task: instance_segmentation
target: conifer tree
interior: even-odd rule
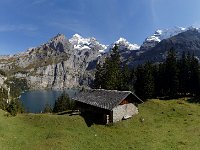
[[[105,59],[105,63],[102,66],[98,64],[97,67],[97,71],[95,75],[95,80],[94,82],[95,86],[93,87],[98,88],[100,88],[112,90],[116,89],[119,90],[121,85],[121,81],[120,80],[122,75],[121,72],[121,64],[120,55],[118,51],[118,47],[119,46],[115,45],[110,56]]]
[[[95,77],[94,84],[94,88],[98,89],[102,88],[102,85],[104,85],[105,78],[104,80],[105,74],[105,68],[102,66],[101,65],[99,62],[96,67]]]
[[[12,116],[16,116],[17,114],[17,110],[18,112],[17,107],[17,105],[15,101],[13,100],[11,100],[11,101],[7,109],[7,110]]]
[[[157,96],[165,96],[166,94],[166,90],[165,92],[166,87],[165,82],[165,65],[164,63],[160,63],[158,67],[158,69],[157,74],[155,71],[154,75],[155,87],[155,92]]]
[[[185,53],[186,52],[183,52],[182,57],[179,61],[178,63],[179,73],[179,93],[183,94],[183,96],[184,94],[185,96],[188,91],[189,84],[190,80],[189,82],[190,75],[189,72],[190,74],[190,54],[188,53],[187,57]]]
[[[7,106],[8,105],[6,101],[8,98],[8,91],[2,87],[0,87],[0,109],[6,110]]]
[[[178,76],[178,74],[177,59],[175,51],[173,48],[169,50],[166,60],[165,65],[165,81],[164,79],[165,83],[166,87],[165,88],[167,89],[165,89],[167,93],[168,96],[173,97],[177,95],[179,85]]]
[[[136,79],[135,86],[134,84],[136,94],[141,97],[144,98],[143,94],[144,90],[144,70],[142,65],[138,65],[138,67],[136,69]]]
[[[67,93],[63,92],[60,97],[58,97],[55,103],[53,110],[54,113],[56,113],[64,111],[73,109],[74,105],[74,101],[70,100],[69,95]]]
[[[133,86],[133,80],[132,82],[133,76],[133,72],[131,72],[131,71],[128,66],[129,65],[125,65],[122,69],[121,74],[121,78],[119,79],[120,83],[121,84],[119,88],[121,89],[119,90],[127,90],[125,91],[129,90],[132,91],[133,89],[132,84]]]
[[[193,53],[192,59],[191,57],[191,61],[190,68],[191,68],[190,77],[191,80],[190,81],[191,85],[190,83],[191,92],[192,94],[197,95],[200,93],[200,69],[198,61],[195,57]]]
[[[13,116],[16,116],[18,112],[19,113],[24,113],[25,112],[25,108],[24,107],[20,101],[19,99],[12,99],[8,105],[9,106],[5,109]]]
[[[147,63],[143,66],[138,66],[136,72],[136,77],[135,90],[137,95],[144,99],[152,98],[154,94],[155,90],[155,84],[153,74],[153,68],[152,64],[150,64],[149,62]]]
[[[110,56],[111,57],[107,59],[105,63],[106,64],[106,68],[105,85],[105,89],[109,89],[111,90],[118,89],[120,88],[120,84],[119,80],[121,76],[121,72],[120,67],[121,63],[120,56],[118,49],[118,47],[119,46],[115,45]]]
[[[46,103],[43,111],[43,113],[52,113],[53,110],[50,104],[47,103],[47,105]]]
[[[152,64],[148,63],[146,63],[144,67],[145,70],[144,75],[144,92],[145,98],[153,98],[154,95],[155,85],[153,74],[153,68]]]

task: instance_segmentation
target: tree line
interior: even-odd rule
[[[100,89],[98,88],[113,90],[128,90],[132,89],[132,85],[131,84],[133,78],[133,73],[129,68],[127,65],[122,65],[122,60],[121,62],[120,56],[117,45],[115,45],[115,46],[112,50],[112,52],[110,56],[105,58],[105,63],[102,64],[98,63],[96,69],[94,84],[94,88]]]
[[[43,113],[57,113],[64,112],[69,110],[73,110],[75,105],[75,102],[70,98],[68,94],[64,91],[56,100],[54,105],[52,109],[52,106],[51,105],[47,103],[44,108]]]
[[[135,92],[139,96],[143,99],[158,98],[158,97],[163,98],[175,98],[181,96],[199,96],[200,90],[200,66],[197,58],[192,54],[183,52],[181,58],[178,58],[174,49],[173,48],[168,51],[165,61],[158,63],[154,63],[148,62],[142,65],[139,65],[135,68],[130,68],[126,65],[124,65],[120,59],[120,55],[116,44],[114,48],[113,48],[110,56],[106,58],[104,64],[97,64],[94,84],[94,88],[99,88],[113,90],[130,90]]]
[[[25,112],[25,110],[22,104],[19,99],[20,96],[22,91],[28,90],[28,87],[26,79],[19,79],[14,77],[10,77],[3,83],[5,84],[7,88],[4,87],[0,87],[0,109],[8,111],[12,116],[16,116],[18,114],[16,113],[21,113]],[[4,75],[6,74],[2,72],[4,71],[0,71],[1,75],[4,74]]]

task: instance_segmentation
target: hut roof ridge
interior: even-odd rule
[[[88,104],[94,106],[109,110],[111,110],[115,107],[120,104],[122,100],[126,98],[129,94],[132,94],[138,99],[142,102],[133,92],[129,91],[122,91],[114,90],[96,89],[89,89],[91,90],[87,90],[80,92],[76,97],[72,98],[76,101],[77,101]]]

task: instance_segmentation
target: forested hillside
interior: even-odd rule
[[[97,65],[97,71],[95,75],[95,79],[94,86],[96,88],[124,90],[130,90],[135,91],[136,94],[145,100],[145,99],[161,97],[159,98],[172,98],[186,96],[199,96],[200,90],[200,67],[198,59],[194,55],[189,52],[183,52],[182,57],[178,59],[176,52],[173,48],[168,51],[165,61],[160,63],[156,63],[148,62],[142,65],[138,65],[136,68],[131,68],[121,62],[120,57],[117,44],[113,49],[111,55],[105,59],[105,63]]]

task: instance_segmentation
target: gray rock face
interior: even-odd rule
[[[95,42],[91,44],[90,49],[75,49],[71,43],[66,39],[64,35],[60,34],[53,38],[48,42],[38,47],[30,49],[23,53],[2,59],[0,59],[0,68],[12,74],[16,77],[21,78],[26,78],[29,84],[30,88],[42,88],[40,89],[47,88],[54,88],[58,89],[65,88],[70,88],[83,86],[87,86],[91,84],[94,78],[94,67],[95,69],[97,59],[100,54],[99,49],[103,47],[94,39],[90,40]]]
[[[199,61],[200,57],[200,34],[199,30],[195,29],[190,29],[186,31],[178,34],[167,39],[165,39],[160,42],[154,47],[147,51],[146,51],[139,56],[134,59],[136,60],[132,62],[132,65],[135,66],[139,64],[142,64],[148,61],[155,63],[159,62],[163,62],[166,59],[167,53],[171,48],[174,48],[176,52],[177,57],[180,58],[183,52],[190,52],[191,56],[193,53],[194,55]]]
[[[103,63],[106,57],[112,53],[111,50],[114,44],[118,44],[122,62],[127,64],[130,66],[136,66],[139,64],[145,63],[146,61],[159,62],[163,61],[166,55],[167,50],[173,47],[177,50],[179,55],[184,50],[193,52],[200,59],[200,30],[192,28],[191,29],[180,28],[172,30],[157,30],[154,35],[147,38],[141,47],[135,44],[131,44],[125,39],[121,38],[116,42],[107,47],[105,45],[101,44],[94,38],[84,38],[77,34],[73,36],[69,41],[63,34],[59,34],[46,43],[34,48],[30,48],[25,52],[11,56],[0,56],[0,68],[12,76],[20,78],[26,78],[29,84],[30,88],[40,89],[47,88],[69,88],[85,86],[91,86],[93,82],[94,78],[96,63],[98,62]],[[0,85],[4,80],[0,77]]]
[[[104,45],[99,43],[95,38],[84,38],[77,34],[75,34],[71,39],[67,40],[63,34],[59,34],[51,39],[46,43],[34,48],[29,49],[25,52],[11,56],[0,57],[0,68],[12,75],[19,78],[26,78],[29,84],[30,88],[36,89],[53,88],[59,89],[64,88],[69,88],[85,86],[91,86],[94,80],[95,69],[97,62],[104,62],[105,57],[110,55],[113,44],[108,48]],[[133,59],[138,51],[139,47],[138,45],[129,43],[129,42],[122,38],[120,39],[114,43],[119,44],[120,52],[123,62],[126,62],[127,58]]]
[[[160,42],[165,39],[167,39],[174,36],[178,34],[186,31],[190,29],[195,29],[192,27],[186,28],[178,27],[174,27],[170,29],[157,30],[157,32],[156,30],[154,34],[146,38],[142,45],[141,45],[140,49],[141,51],[145,51],[149,50],[154,47]]]

